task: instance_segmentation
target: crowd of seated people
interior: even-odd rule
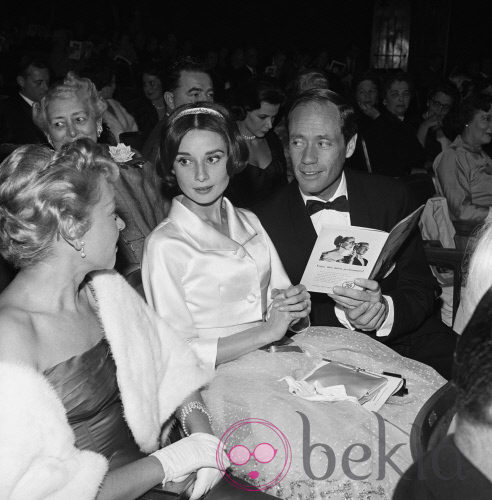
[[[214,369],[282,338],[288,332],[304,331],[309,326],[341,327],[360,332],[404,356],[428,365],[450,380],[457,335],[434,314],[439,288],[427,265],[420,236],[415,232],[404,244],[392,268],[382,280],[359,279],[355,288],[335,287],[332,294],[309,294],[299,282],[322,224],[355,225],[387,231],[416,207],[409,180],[417,173],[435,181],[437,192],[447,199],[453,223],[490,223],[492,160],[486,149],[492,139],[490,81],[485,78],[457,89],[451,78],[425,90],[427,103],[417,103],[414,81],[409,73],[369,71],[350,75],[332,73],[323,57],[300,53],[291,56],[281,50],[265,57],[254,47],[192,57],[173,48],[136,50],[128,36],[113,51],[95,50],[92,59],[68,62],[69,71],[58,75],[41,56],[19,57],[9,96],[0,101],[0,346],[1,378],[15,377],[23,386],[0,385],[0,392],[17,410],[29,412],[36,403],[52,405],[45,419],[57,418],[60,432],[67,436],[64,450],[79,466],[60,464],[67,480],[42,486],[67,495],[87,482],[88,498],[140,497],[158,484],[196,473],[192,499],[224,487],[215,454],[218,440],[211,435],[210,414],[197,392],[213,375]],[[482,320],[472,320],[457,348],[453,375],[461,395],[455,446],[485,476],[484,487],[490,486],[490,471],[477,466],[479,454],[469,450],[477,428],[491,424],[467,407],[468,373],[489,333]],[[157,385],[152,397],[169,400],[164,409],[127,399],[128,387],[116,372],[141,373],[132,383],[139,389],[151,377]],[[106,271],[114,267],[121,272],[141,266],[146,301],[137,299],[115,273]],[[170,445],[157,434],[175,413],[188,436]],[[24,477],[13,471],[9,494],[27,495],[38,477],[35,469]],[[145,319],[145,328],[123,320],[121,337],[111,332],[114,314],[128,319],[133,306]],[[120,344],[131,340],[138,349],[158,349],[159,356],[126,358]],[[146,439],[134,412],[135,405],[152,415],[152,443]],[[19,458],[29,438],[51,432],[40,423],[19,443],[9,444]],[[90,409],[95,418],[82,430],[77,423],[77,404]],[[15,396],[25,387],[32,389],[32,402],[20,402]],[[480,300],[466,298],[465,324]],[[171,385],[184,372],[189,374],[178,396]],[[105,430],[99,442],[90,432],[104,422]],[[28,449],[43,460],[52,450]],[[105,302],[121,297],[116,314]],[[15,424],[5,407],[0,417]],[[88,374],[82,370],[88,363],[98,367]],[[160,498],[157,489],[143,498]],[[70,393],[74,379],[79,393]],[[25,426],[8,432],[28,432]],[[410,471],[404,479],[416,482]],[[161,366],[171,366],[165,377]],[[480,279],[470,271],[468,279]]]

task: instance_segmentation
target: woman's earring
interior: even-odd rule
[[[51,136],[48,134],[46,134],[47,140],[51,147],[52,146],[54,148],[53,142]]]
[[[85,243],[86,242],[82,241],[80,242],[81,250],[80,248],[81,255],[80,253],[81,257],[81,258],[85,258],[86,257],[85,250],[84,245],[85,247]]]
[[[102,133],[103,129],[102,124],[103,123],[99,122],[97,124],[97,137],[100,137]]]

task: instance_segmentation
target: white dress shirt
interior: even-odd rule
[[[34,103],[34,101],[30,99],[21,93],[19,91],[19,94],[24,101],[29,104],[30,107],[32,107]]]
[[[311,220],[318,236],[323,225],[334,225],[351,226],[350,213],[327,209],[323,209],[311,215]],[[379,338],[390,334],[394,321],[394,305],[391,297],[384,295],[388,305],[388,313],[386,319],[376,333]],[[315,196],[306,196],[301,190],[301,195],[305,204],[310,200],[315,200],[324,202],[332,201],[340,196],[346,196],[348,200],[346,178],[343,172],[342,177],[339,185],[335,193],[329,200],[325,200]],[[335,305],[335,313],[339,321],[348,329],[354,330],[354,327],[349,322],[343,309],[339,305]]]

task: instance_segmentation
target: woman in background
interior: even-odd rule
[[[114,146],[121,141],[120,134],[128,132],[138,132],[138,127],[132,115],[123,107],[121,103],[113,98],[116,87],[116,75],[110,63],[107,61],[94,64],[85,70],[82,76],[90,79],[95,85],[100,97],[104,100],[107,105],[107,109],[102,116],[103,125],[107,127],[112,135],[113,141],[105,141],[106,143]]]
[[[354,108],[357,118],[358,132],[356,146],[354,153],[347,161],[348,167],[360,170],[367,171],[371,173],[380,161],[378,155],[379,151],[378,147],[380,139],[378,138],[379,122],[382,121],[379,105],[379,81],[376,75],[368,71],[355,80],[354,85]]]
[[[109,149],[109,153],[119,166],[120,174],[115,184],[116,207],[119,215],[126,224],[120,235],[120,254],[118,258],[118,268],[123,270],[130,264],[140,264],[145,238],[164,217],[167,212],[167,203],[161,192],[161,181],[152,165],[140,157],[138,153],[127,147],[121,150]],[[41,100],[33,105],[33,120],[45,134],[54,149],[58,150],[65,144],[83,137],[88,138],[96,142],[102,131],[103,116],[107,109],[107,104],[99,95],[94,85],[89,79],[76,77],[73,73],[69,73],[63,83],[53,86]]]
[[[284,96],[280,89],[268,81],[254,81],[238,89],[237,102],[243,113],[243,117],[237,124],[242,137],[246,142],[249,153],[249,157],[245,168],[233,177],[227,195],[236,206],[247,208],[260,201],[269,197],[280,187],[287,184],[287,177],[286,162],[281,141],[273,130],[273,126],[281,105],[284,100]]]
[[[452,144],[435,159],[434,166],[438,191],[440,195],[445,197],[448,203],[451,218],[453,222],[462,222],[475,225],[491,219],[492,193],[492,160],[483,150],[483,146],[491,142],[492,136],[492,98],[485,95],[475,95],[462,101],[456,111],[456,129],[461,131]]]
[[[158,122],[166,116],[166,105],[164,99],[162,84],[163,78],[159,69],[153,66],[145,67],[142,74],[142,82],[143,96],[133,102],[130,108],[133,115],[142,134],[144,143]]]

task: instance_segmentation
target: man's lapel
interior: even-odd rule
[[[288,206],[290,213],[290,218],[292,222],[294,232],[301,248],[309,249],[309,255],[317,238],[317,235],[300,193],[297,181],[293,180],[289,186],[288,195]]]
[[[347,186],[347,194],[349,202],[351,226],[372,227],[371,221],[372,219],[370,202],[367,198],[364,188],[364,185],[360,177],[348,169],[345,170]]]

